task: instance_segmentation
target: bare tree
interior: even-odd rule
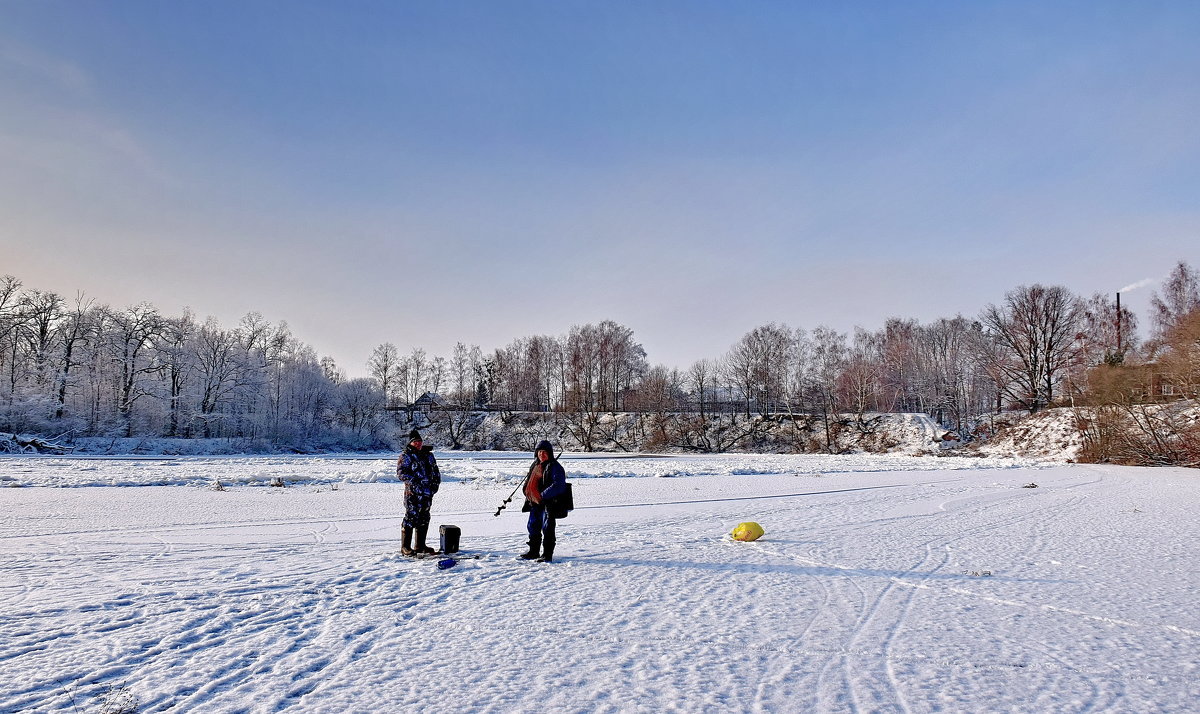
[[[425,390],[431,393],[441,395],[442,387],[445,382],[447,371],[447,364],[446,359],[440,356],[436,356],[428,362],[428,373]]]
[[[447,378],[450,392],[447,396],[448,403],[445,409],[438,413],[438,421],[445,425],[446,432],[451,441],[450,448],[457,449],[462,447],[466,428],[472,419],[472,410],[475,403],[476,393],[475,373],[482,355],[478,346],[468,347],[459,341],[455,346],[447,366],[448,372]]]
[[[400,377],[400,364],[401,360],[398,348],[393,344],[389,342],[377,346],[373,351],[368,361],[368,368],[371,376],[376,379],[385,396],[385,402],[387,406],[392,406],[395,402],[395,398]]]
[[[1081,311],[1079,300],[1064,287],[1035,285],[1021,287],[1007,293],[1003,306],[990,305],[982,312],[981,321],[1003,348],[1005,361],[998,365],[1005,378],[1002,388],[1013,402],[1033,413],[1053,403],[1055,389],[1071,363],[1079,330]]]
[[[1173,392],[1180,397],[1191,399],[1200,399],[1200,305],[1177,319],[1174,324],[1164,337],[1165,351],[1161,359],[1163,375]],[[1200,424],[1195,424],[1194,431],[1200,437]],[[1200,458],[1200,452],[1194,455]]]
[[[678,371],[662,365],[658,365],[649,369],[639,383],[637,388],[627,401],[627,407],[639,415],[637,423],[639,433],[643,442],[651,448],[661,448],[673,444],[672,428],[673,412],[677,410],[683,398],[682,377]],[[626,445],[621,443],[619,435],[613,433],[612,440],[625,450],[632,450]],[[649,435],[645,433],[645,421],[649,421]]]
[[[633,331],[610,320],[594,325],[573,326],[562,348],[563,392],[561,409],[569,416],[569,427],[586,450],[594,450],[601,413],[620,410],[625,394],[646,371],[645,351],[633,338]]]
[[[68,390],[71,384],[71,371],[83,362],[78,353],[80,344],[92,338],[95,334],[94,301],[85,298],[82,293],[78,293],[75,300],[74,308],[66,314],[57,328],[59,334],[58,341],[61,350],[58,366],[58,376],[57,399],[55,418],[62,419],[65,413]]]
[[[751,406],[755,405],[760,414],[764,415],[777,409],[782,399],[793,348],[794,337],[792,331],[785,325],[770,323],[755,328],[741,338],[727,354],[723,363],[729,383],[739,392],[743,402],[746,417],[751,416]]]
[[[845,334],[826,326],[819,326],[812,331],[811,342],[811,370],[808,382],[810,395],[809,401],[823,421],[826,449],[830,454],[835,452],[833,425],[840,406],[838,399],[837,382],[846,361],[847,350]]]
[[[595,350],[596,394],[599,409],[605,411],[621,410],[624,394],[647,369],[646,354],[642,346],[634,341],[632,329],[607,320],[593,326],[589,325],[583,328],[585,332],[591,332]]]
[[[7,343],[12,334],[21,324],[25,320],[21,307],[21,282],[11,275],[0,276],[0,344]],[[0,364],[3,364],[4,355],[0,352]]]
[[[919,395],[919,403],[924,411],[941,424],[962,432],[969,417],[990,410],[995,403],[983,365],[979,345],[982,328],[981,323],[972,323],[961,316],[950,319],[942,318],[928,325],[919,327],[916,333],[915,384],[914,389]],[[988,344],[995,345],[989,337]]]
[[[157,359],[162,377],[167,387],[168,424],[167,437],[178,437],[182,433],[181,424],[184,420],[184,391],[192,372],[195,346],[192,342],[197,326],[190,311],[185,311],[181,317],[163,319],[162,335],[156,346]]]
[[[119,394],[117,408],[128,438],[134,436],[133,407],[137,401],[150,393],[142,377],[158,369],[152,358],[153,341],[160,336],[163,323],[161,317],[155,308],[147,303],[141,303],[119,312],[110,311],[108,341],[111,357],[118,370]]]
[[[452,391],[448,396],[451,403],[455,405],[470,406],[473,391],[471,361],[470,357],[471,353],[465,344],[458,342],[454,348],[449,363],[449,375]]]
[[[422,395],[427,376],[426,372],[428,364],[426,352],[422,348],[414,347],[408,356],[404,359],[403,370],[404,381],[402,399],[405,403],[410,405]]]
[[[1154,292],[1151,299],[1151,305],[1154,333],[1152,338],[1156,341],[1161,341],[1172,328],[1184,317],[1200,306],[1200,273],[1181,260],[1177,264],[1163,284],[1163,295],[1159,295],[1158,291]]]
[[[570,430],[586,451],[594,450],[601,408],[600,391],[601,375],[601,346],[598,331],[593,325],[572,326],[567,339],[566,351],[568,355],[566,375],[567,391],[564,397],[563,410],[568,414]]]
[[[1137,315],[1126,306],[1122,306],[1118,312],[1117,305],[1111,294],[1095,293],[1089,298],[1081,302],[1080,329],[1082,336],[1082,359],[1090,366],[1104,362],[1119,364],[1124,361],[1126,354],[1137,351],[1139,347]]]
[[[709,452],[712,448],[707,436],[709,421],[709,405],[713,398],[715,366],[708,360],[703,359],[694,362],[685,374],[684,383],[689,392],[690,403],[687,407],[687,412],[693,412],[695,416],[688,415],[681,418],[679,438],[682,446],[700,451]]]
[[[873,408],[881,387],[882,359],[882,341],[880,337],[860,328],[856,328],[853,343],[847,354],[838,379],[839,402],[850,407],[854,413],[860,429],[864,427],[864,413]]]
[[[888,411],[912,412],[925,410],[922,389],[921,340],[923,336],[916,320],[906,320],[899,318],[890,318],[886,323],[879,338],[880,366],[880,407]]]
[[[381,426],[380,417],[384,401],[384,395],[378,381],[372,378],[354,378],[346,381],[338,385],[336,391],[336,404],[337,416],[340,424],[354,433],[355,437],[375,439]]]
[[[243,382],[248,366],[242,348],[243,344],[236,331],[223,329],[214,318],[210,318],[196,331],[193,346],[200,396],[200,415],[204,425],[204,435],[211,438],[213,421],[221,418],[221,406],[231,400]]]
[[[50,366],[53,339],[58,335],[54,327],[62,316],[63,299],[55,293],[36,290],[30,290],[22,296],[20,309],[24,318],[21,331],[33,360],[33,383],[40,390],[47,389],[52,381]]]

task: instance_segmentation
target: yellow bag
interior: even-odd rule
[[[746,542],[754,541],[764,535],[764,530],[757,522],[743,522],[734,528],[731,535],[734,540]]]

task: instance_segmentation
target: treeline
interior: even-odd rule
[[[954,316],[927,323],[894,317],[877,330],[857,329],[850,335],[824,326],[808,330],[772,323],[753,328],[721,355],[682,367],[652,364],[631,329],[611,321],[572,327],[566,335],[522,337],[492,352],[460,342],[449,355],[430,355],[420,346],[379,345],[368,360],[369,377],[349,379],[338,366],[292,335],[285,323],[273,324],[252,312],[233,328],[191,315],[165,316],[147,303],[120,309],[25,287],[11,275],[0,281],[0,430],[90,436],[221,437],[308,448],[385,446],[396,426],[391,413],[421,410],[446,423],[452,437],[473,411],[555,412],[585,448],[592,448],[605,413],[632,412],[657,417],[655,423],[674,425],[660,445],[721,451],[752,435],[736,426],[769,417],[823,423],[828,438],[832,421],[862,420],[870,412],[923,412],[966,437],[981,414],[1018,409],[1033,413],[1050,406],[1098,404],[1110,399],[1116,382],[1131,405],[1195,395],[1195,379],[1146,365],[1188,365],[1185,324],[1200,306],[1196,272],[1182,261],[1153,296],[1152,333],[1143,343],[1135,315],[1108,295],[1077,296],[1061,286],[1020,286],[973,317]]]
[[[5,275],[0,285],[0,431],[27,431],[62,437],[69,436],[237,438],[279,445],[368,447],[382,444],[378,406],[382,392],[373,379],[342,380],[331,360],[320,360],[315,351],[292,335],[286,324],[271,324],[254,312],[230,329],[211,319],[199,323],[190,312],[178,317],[164,316],[148,303],[117,310],[79,296],[71,302],[52,292],[23,288],[19,280]]]

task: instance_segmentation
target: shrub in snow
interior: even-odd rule
[[[101,703],[100,714],[138,714],[140,703],[138,697],[131,691],[127,685],[123,684],[119,686],[113,686],[108,689]]]

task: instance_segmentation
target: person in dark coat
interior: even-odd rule
[[[555,459],[553,448],[549,441],[540,441],[535,450],[535,460],[531,466],[523,487],[525,501],[521,511],[530,513],[527,525],[529,550],[519,557],[528,560],[535,559],[539,562],[552,562],[556,542],[555,531],[556,519],[554,515],[559,512],[554,501],[566,493],[566,474],[560,463]]]
[[[403,522],[401,554],[408,556],[437,553],[434,549],[426,545],[433,496],[439,488],[441,479],[439,469],[431,446],[425,446],[420,433],[414,428],[409,435],[408,444],[398,460],[397,476],[405,485],[405,514]],[[411,543],[415,533],[416,538],[415,545]]]

